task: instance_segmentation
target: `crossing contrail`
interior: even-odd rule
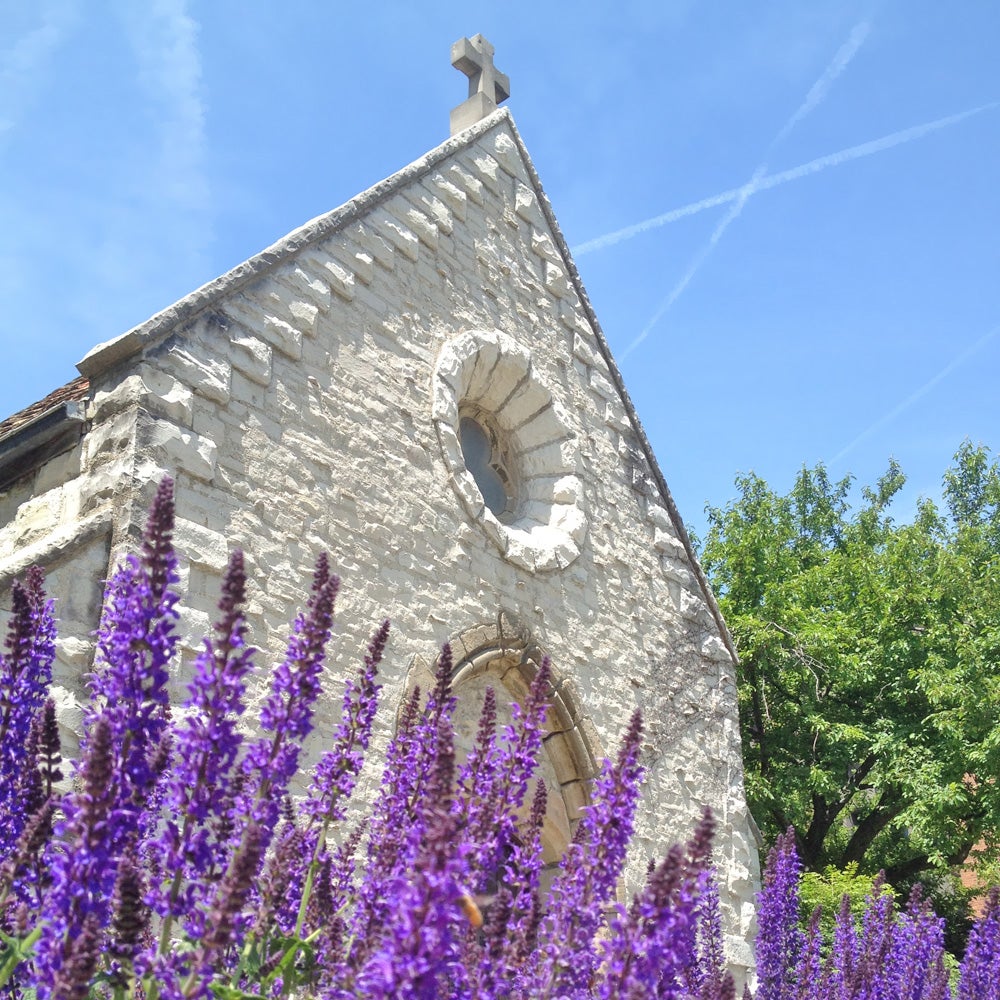
[[[846,42],[840,48],[821,76],[812,87],[801,105],[786,123],[772,142],[769,149],[775,148],[788,136],[795,126],[823,101],[833,84],[850,63],[870,32],[870,24],[865,21],[855,26]]]
[[[880,138],[835,152],[781,172],[764,176],[757,185],[757,191],[767,190],[855,159],[862,158],[923,137],[974,116],[1000,107],[1000,101],[994,101],[955,114],[891,133]],[[731,189],[650,218],[585,242],[572,248],[574,256],[579,256],[620,243],[639,234],[739,199],[745,186]]]
[[[755,169],[749,181],[739,189],[734,204],[715,228],[709,239],[697,253],[680,279],[640,333],[622,353],[623,359],[639,346],[683,292],[712,252],[728,228],[739,216],[750,197],[758,191],[768,168],[767,160],[772,151],[783,141],[796,125],[821,103],[835,81],[851,62],[870,31],[870,25],[865,21],[855,26],[846,42],[839,49],[833,59],[810,89],[804,100],[767,146],[762,160]]]
[[[683,275],[637,337],[633,340],[621,354],[623,360],[643,342],[658,322],[666,313],[683,292],[714,248],[728,227],[739,215],[750,196],[758,189],[756,185],[764,172],[763,165],[750,181],[740,189],[733,205],[718,224],[707,242],[694,257]]]
[[[958,355],[935,375],[899,404],[860,433],[837,453],[829,462],[832,466],[851,452],[857,445],[894,420],[911,407],[956,369],[967,361],[1000,333],[1000,324],[990,330]]]

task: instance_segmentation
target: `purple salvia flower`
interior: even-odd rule
[[[802,949],[795,968],[794,977],[796,988],[793,1000],[829,1000],[826,996],[817,997],[817,986],[822,982],[822,934],[820,928],[822,909],[817,905],[812,914],[805,935]]]
[[[509,966],[508,971],[522,974],[537,943],[537,936],[542,916],[541,883],[544,849],[542,834],[547,808],[548,791],[544,779],[538,778],[536,785],[531,810],[519,837],[512,846],[511,855],[505,870],[505,886],[511,897],[511,917],[507,923],[505,956]]]
[[[505,728],[502,739],[498,742],[495,736],[495,695],[488,689],[474,747],[463,773],[464,794],[456,798],[455,811],[463,817],[465,837],[471,853],[468,859],[470,878],[480,889],[494,877],[516,836],[517,814],[525,800],[531,776],[535,772],[542,744],[550,687],[550,662],[544,657],[533,679],[526,705],[512,705],[513,724]]]
[[[29,736],[29,750],[34,757],[37,780],[36,797],[30,801],[39,803],[53,794],[55,784],[63,779],[61,747],[54,699],[48,697],[34,718]]]
[[[631,836],[641,774],[638,758],[642,723],[638,710],[632,718],[615,766],[606,760],[595,783],[591,804],[585,808],[580,824],[563,860],[562,869],[549,894],[549,911],[544,920],[540,936],[548,943],[536,952],[534,967],[530,974],[529,995],[550,996],[562,994],[575,997],[588,989],[596,974],[600,953],[595,944],[595,936],[602,925],[602,908],[612,900],[623,866],[628,842]]]
[[[242,942],[246,924],[244,909],[252,891],[254,878],[264,853],[266,835],[260,826],[251,821],[244,828],[243,835],[226,872],[216,887],[210,904],[205,932],[199,940],[196,952],[191,956],[178,957],[173,975],[174,982],[181,982],[179,995],[171,988],[164,991],[165,995],[178,995],[191,1000],[207,1000],[211,995],[211,984],[215,978],[215,970],[222,967],[221,958],[231,949],[238,949]]]
[[[16,847],[0,868],[0,912],[2,912],[11,891],[17,892],[17,896],[24,905],[34,904],[36,909],[40,902],[38,896],[47,882],[47,870],[42,862],[43,850],[51,839],[56,803],[55,797],[51,797],[40,804],[25,824]],[[29,886],[33,886],[35,892],[29,896]]]
[[[314,854],[315,832],[307,832],[290,823],[285,823],[280,827],[276,842],[266,864],[260,887],[260,901],[254,925],[255,931],[262,937],[275,927],[285,935],[294,931],[310,861]]]
[[[332,868],[333,860],[329,854],[322,854],[320,860],[318,871],[312,887],[312,892],[308,904],[305,925],[305,933],[309,934],[319,929],[329,929],[337,908],[334,904],[334,899],[332,885]]]
[[[113,748],[117,757],[118,803],[135,814],[117,833],[119,841],[139,826],[139,814],[158,777],[153,763],[169,718],[168,667],[179,641],[175,631],[177,594],[170,588],[178,581],[177,564],[171,541],[174,522],[173,483],[167,476],[161,482],[151,506],[143,541],[142,559],[130,555],[108,583],[102,620],[98,633],[96,667],[91,679],[92,705],[87,722],[88,732],[99,715],[111,726]]]
[[[100,716],[93,725],[80,772],[81,789],[67,797],[63,804],[64,818],[56,832],[62,847],[51,859],[52,883],[43,901],[42,912],[45,924],[37,949],[38,997],[42,1000],[59,997],[66,981],[75,982],[82,960],[74,942],[88,928],[100,930],[107,924],[108,908],[117,873],[117,858],[112,855],[113,830],[121,818],[114,808],[116,799],[113,736],[110,722]]]
[[[279,805],[297,768],[302,742],[312,729],[313,708],[320,691],[319,679],[332,626],[334,603],[340,580],[330,574],[327,554],[322,553],[317,560],[310,597],[306,611],[296,618],[284,661],[274,670],[271,692],[261,709],[260,726],[268,734],[251,744],[244,761],[244,772],[252,779],[244,812],[260,826],[266,839],[270,839],[279,815]]]
[[[735,1000],[735,983],[726,966],[718,885],[718,874],[713,865],[697,874],[697,891],[696,917],[698,942],[698,967],[701,973],[698,1000]]]
[[[17,808],[28,819],[21,828],[17,844],[0,867],[0,910],[11,889],[17,901],[28,904],[34,912],[39,905],[41,892],[48,883],[48,869],[42,862],[42,851],[52,833],[52,820],[55,804],[52,786],[62,778],[60,748],[54,701],[49,696],[35,715],[28,733],[21,770],[13,790],[19,800]],[[19,817],[14,825],[21,825]]]
[[[859,945],[849,897],[844,894],[835,920],[833,942],[824,967],[824,978],[832,1000],[851,997],[858,981],[860,965],[859,958]]]
[[[97,967],[101,952],[101,919],[94,913],[88,913],[83,920],[78,932],[63,941],[58,968],[50,991],[43,993],[40,986],[38,997],[47,996],[55,1000],[86,1000],[90,995],[90,984]]]
[[[907,908],[897,921],[893,931],[893,961],[886,966],[895,971],[895,982],[887,983],[887,990],[892,989],[893,995],[901,1000],[936,1000],[947,987],[948,977],[944,967],[944,921],[933,913],[929,901],[924,900],[919,886],[915,886],[911,893]]]
[[[355,943],[351,955],[353,969],[359,967],[384,923],[390,905],[387,887],[399,871],[406,871],[413,860],[423,834],[423,817],[418,805],[426,790],[428,751],[425,743],[437,730],[426,722],[434,703],[441,704],[451,669],[450,653],[446,645],[439,659],[435,691],[422,713],[420,709],[420,690],[416,687],[404,703],[396,733],[388,748],[379,795],[374,805],[368,831],[366,876],[359,888],[350,922],[352,939]]]
[[[871,894],[866,898],[866,905],[862,918],[862,930],[859,941],[858,960],[855,975],[858,982],[866,984],[867,991],[872,994],[871,1000],[877,1000],[886,988],[885,984],[893,982],[898,971],[892,967],[895,922],[894,901],[892,894],[883,891],[884,879],[880,872],[873,885]]]
[[[784,835],[779,837],[767,860],[763,889],[758,898],[758,934],[755,948],[759,983],[756,1000],[793,1000],[795,993],[794,970],[804,944],[803,935],[798,925],[799,915],[798,886],[800,867],[795,846],[794,831],[790,828]]]
[[[920,886],[913,886],[906,908],[893,922],[889,954],[882,967],[883,992],[903,1000],[925,1000],[934,987],[934,965],[944,948],[944,922],[931,911],[930,903],[922,898]]]
[[[486,910],[480,912],[474,898],[467,901],[474,918],[466,937],[464,959],[468,974],[471,995],[485,1000],[515,995],[526,966],[535,947],[541,914],[539,890],[543,853],[541,834],[546,812],[547,790],[543,780],[538,780],[530,813],[517,838],[509,846],[509,853],[495,897],[482,899]],[[484,920],[480,934],[475,924],[476,912]]]
[[[119,866],[111,906],[110,948],[109,952],[113,965],[112,977],[116,986],[126,987],[132,976],[132,965],[141,943],[149,935],[150,912],[144,900],[145,888],[142,872],[135,852],[131,849],[125,853]]]
[[[32,723],[48,694],[55,651],[55,625],[52,612],[53,602],[47,599],[44,590],[44,575],[38,567],[28,569],[25,582],[14,581],[11,592],[12,615],[5,645],[7,652],[0,654],[0,862],[7,858],[17,842],[26,822],[34,810],[24,799],[25,749]]]
[[[310,914],[310,926],[321,930],[316,943],[316,951],[321,957],[319,979],[320,995],[324,997],[337,992],[337,984],[346,982],[349,977],[345,963],[345,949],[347,945],[347,925],[345,911],[348,902],[353,899],[356,891],[354,884],[355,854],[366,828],[360,824],[352,830],[347,840],[336,849],[322,869],[323,888],[319,891],[328,900],[321,914]]]
[[[357,976],[364,976],[367,982],[380,982],[395,948],[410,949],[416,947],[413,927],[397,925],[414,917],[403,912],[407,906],[416,906],[425,916],[432,911],[445,919],[446,927],[437,928],[451,947],[458,948],[457,930],[451,924],[460,896],[468,890],[464,883],[456,887],[444,904],[439,897],[444,885],[457,878],[459,846],[456,842],[456,820],[451,814],[455,768],[453,733],[449,716],[455,703],[450,686],[452,663],[450,648],[445,644],[437,662],[435,685],[426,704],[418,716],[419,693],[415,691],[404,707],[398,730],[389,747],[381,790],[370,826],[366,877],[360,886],[350,923],[352,950],[346,958],[345,978],[340,987],[348,996]],[[429,961],[429,955],[419,960],[410,956],[409,963]],[[403,983],[390,976],[388,982]]]
[[[732,995],[734,985],[722,965],[718,901],[709,888],[712,837],[714,822],[707,810],[685,852],[675,845],[660,864],[651,870],[645,888],[637,895],[628,911],[618,906],[608,938],[600,945],[605,956],[599,994],[601,998],[661,996],[715,1000]]]
[[[464,997],[469,995],[461,957],[468,921],[463,903],[467,895],[464,868],[456,840],[457,822],[450,810],[454,776],[454,752],[453,737],[448,710],[437,708],[451,703],[446,687],[437,703],[429,706],[428,717],[435,722],[433,759],[421,812],[424,834],[410,870],[397,873],[386,888],[391,904],[378,943],[359,972],[358,983],[368,996],[380,998],[412,997],[433,1000],[441,996]]]
[[[214,834],[232,807],[232,779],[243,740],[235,726],[244,709],[245,677],[252,666],[252,651],[245,642],[246,625],[242,613],[246,582],[243,552],[233,552],[223,581],[214,641],[207,640],[196,661],[183,716],[175,726],[176,750],[172,770],[167,773],[163,795],[164,826],[152,847],[156,870],[164,873],[169,881],[152,886],[149,900],[161,918],[200,914],[210,883],[221,875],[230,845],[226,840],[220,843]],[[191,926],[192,933],[200,934],[200,927]]]
[[[344,804],[351,795],[369,743],[380,687],[375,681],[378,666],[381,661],[389,634],[389,623],[386,619],[371,639],[357,682],[349,680],[345,686],[341,723],[334,738],[334,746],[319,760],[305,805],[305,813],[313,820],[326,824],[344,817]]]
[[[969,936],[964,957],[961,964],[957,1000],[1000,1000],[1000,889],[994,887],[988,894],[982,914],[973,926]]]
[[[367,827],[360,822],[351,832],[344,842],[335,849],[331,857],[330,886],[333,910],[339,910],[354,893],[355,855]]]

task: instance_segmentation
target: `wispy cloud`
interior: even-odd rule
[[[116,171],[122,182],[106,191],[98,234],[87,256],[93,279],[89,287],[81,287],[75,305],[94,327],[108,322],[107,298],[113,295],[124,325],[140,322],[157,309],[170,304],[159,296],[179,296],[211,277],[212,204],[206,166],[206,119],[197,21],[189,14],[187,0],[118,0],[116,6],[136,68],[135,85],[127,108],[136,125],[116,135]],[[100,331],[103,338],[119,331]]]
[[[959,123],[971,117],[1000,107],[1000,102],[995,101],[980,105],[962,112],[897,131],[876,139],[832,153],[786,170],[764,176],[757,185],[756,191],[764,191],[850,161],[868,156],[926,136],[932,133]],[[572,248],[573,255],[579,256],[617,244],[649,230],[672,223],[688,216],[737,200],[745,188],[737,187],[669,211],[585,242]]]
[[[155,0],[131,9],[129,15],[130,37],[139,63],[139,82],[156,111],[159,130],[159,156],[156,179],[161,188],[159,195],[167,198],[177,207],[201,209],[209,203],[203,165],[205,150],[205,110],[201,94],[201,60],[198,45],[198,24],[188,13],[186,0]]]
[[[833,84],[854,58],[870,31],[870,24],[861,21],[855,28],[809,91],[803,101],[781,128],[768,145],[762,161],[755,169],[749,181],[737,191],[734,204],[714,229],[708,241],[699,249],[682,276],[639,334],[622,353],[623,360],[639,347],[688,286],[714,249],[730,225],[738,218],[749,198],[759,190],[768,170],[767,157],[791,132],[797,124],[801,121],[823,101]]]
[[[40,22],[22,35],[8,48],[0,52],[0,139],[7,132],[13,129],[37,95],[44,88],[49,76],[48,69],[53,56],[68,33],[76,17],[77,5],[72,2],[45,3],[36,9]]]
[[[830,461],[831,465],[836,464],[850,453],[861,443],[878,431],[895,420],[914,405],[945,379],[982,349],[1000,333],[1000,325],[993,328],[964,350],[925,383],[886,414],[871,424],[840,450]]]

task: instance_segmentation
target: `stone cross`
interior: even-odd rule
[[[451,50],[451,64],[469,77],[469,96],[467,100],[452,110],[450,117],[450,132],[454,135],[495,111],[498,105],[509,97],[510,90],[509,77],[497,70],[493,64],[494,48],[480,33],[470,38],[462,38],[453,44]]]

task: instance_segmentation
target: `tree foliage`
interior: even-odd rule
[[[863,873],[883,869],[894,885],[977,858],[976,845],[985,840],[988,857],[1000,842],[1000,787],[996,785],[1000,747],[1000,468],[987,449],[964,443],[944,477],[942,506],[922,498],[910,523],[897,523],[890,510],[906,479],[896,463],[851,506],[851,477],[833,481],[823,466],[801,469],[789,494],[779,495],[754,473],[736,478],[739,496],[723,508],[708,508],[709,528],[701,556],[739,650],[742,730],[750,805],[772,839],[791,825],[803,863],[812,870],[857,863]]]

